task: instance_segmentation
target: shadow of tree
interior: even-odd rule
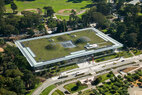
[[[67,2],[77,3],[81,3],[83,1],[88,1],[86,0],[67,0]]]
[[[85,6],[80,9],[90,8],[96,5],[94,4],[89,4]]]

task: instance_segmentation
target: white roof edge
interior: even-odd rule
[[[94,28],[84,28],[86,29],[82,29],[71,31],[66,32],[62,33],[55,34],[42,36],[28,39],[19,40],[15,41],[16,46],[19,48],[22,53],[26,58],[32,67],[37,67],[53,63],[66,60],[74,58],[83,56],[92,54],[108,50],[113,49],[119,48],[123,47],[123,44],[120,43],[107,35],[98,30]],[[113,46],[99,49],[95,50],[92,50],[77,54],[76,53],[71,55],[66,56],[61,58],[59,58],[52,60],[44,62],[39,62],[37,63],[33,57],[26,54],[26,52],[22,49],[24,48],[21,44],[21,42],[33,40],[44,38],[56,36],[62,35],[70,33],[72,33],[84,30],[88,30],[89,29],[95,30],[93,31],[98,33],[97,34],[101,35],[103,37],[114,44]]]

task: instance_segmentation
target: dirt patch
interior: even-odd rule
[[[29,11],[38,13],[38,9],[26,9],[23,11]]]
[[[138,87],[137,83],[141,83],[142,86],[142,82],[141,82],[138,80],[135,81],[130,83],[136,87]],[[142,77],[139,78],[142,79]]]
[[[58,13],[61,14],[70,14],[71,11],[73,10],[76,11],[76,9],[61,9],[63,10],[59,10]],[[67,13],[65,12],[68,11],[69,13]]]
[[[55,12],[55,15],[68,16],[70,15],[72,10],[76,11],[76,14],[79,15],[85,12],[87,9],[81,10],[82,11],[78,11],[75,9],[61,9],[63,10],[59,10],[56,14]]]
[[[124,68],[123,72],[127,73],[132,70],[136,69],[138,67],[130,67],[125,69]]]

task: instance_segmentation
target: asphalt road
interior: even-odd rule
[[[32,95],[40,95],[40,94],[44,89],[53,84],[63,81],[68,80],[76,77],[72,74],[71,74],[66,78],[54,80],[52,79],[47,79],[44,83],[33,92]],[[96,67],[96,65],[89,67],[83,68],[79,69],[81,68],[75,69],[74,73],[84,71],[86,72],[86,74],[91,72],[87,72],[91,69],[92,73],[94,71],[92,70],[97,70],[99,67],[99,69],[104,68],[102,70],[105,68],[102,66],[106,66],[105,69],[108,68],[110,68],[112,66],[113,67],[114,66],[114,62],[111,62],[107,63],[102,63],[97,65]],[[142,66],[142,63],[138,61],[138,60],[142,59],[142,55],[137,55],[139,56],[136,56],[128,58],[122,59],[126,61],[120,62],[123,60],[115,61],[115,63],[117,63],[116,66],[120,65],[125,64],[136,61],[136,62]],[[106,73],[106,71],[99,74],[96,74],[96,76],[101,74]],[[86,76],[88,77],[83,77],[86,78],[91,76]],[[84,78],[79,78],[82,79]]]

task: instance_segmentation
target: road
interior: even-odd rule
[[[66,78],[61,79],[57,79],[53,80],[51,77],[51,79],[47,79],[44,83],[33,92],[32,95],[39,95],[44,89],[53,84],[67,80],[74,78],[75,78],[74,74],[76,74],[78,72],[83,72],[87,74],[87,73],[91,73],[89,72],[90,70],[91,68],[91,70],[96,76],[100,75],[104,73],[106,73],[106,71],[98,74],[95,74],[94,69],[95,71],[99,70],[103,70],[105,68],[106,69],[114,66],[114,63],[117,63],[116,66],[119,65],[125,64],[136,61],[137,63],[138,61],[138,65],[139,63],[141,67],[142,65],[138,60],[142,59],[142,55],[137,55],[139,56],[136,56],[128,58],[122,59],[126,61],[122,62],[121,63],[122,60],[115,61],[106,63],[103,63],[99,64],[99,63],[93,66],[88,67],[84,68],[80,68],[73,70],[75,71],[71,70],[69,70],[73,72],[68,73],[70,72],[66,73],[68,72],[64,73],[69,76]],[[84,78],[91,77],[89,76],[85,77],[81,78],[83,79]],[[108,65],[110,66],[107,66]],[[105,66],[107,67],[104,67]]]
[[[139,2],[141,1],[139,0],[133,0],[129,2],[129,4],[133,4],[134,5],[138,3]]]

